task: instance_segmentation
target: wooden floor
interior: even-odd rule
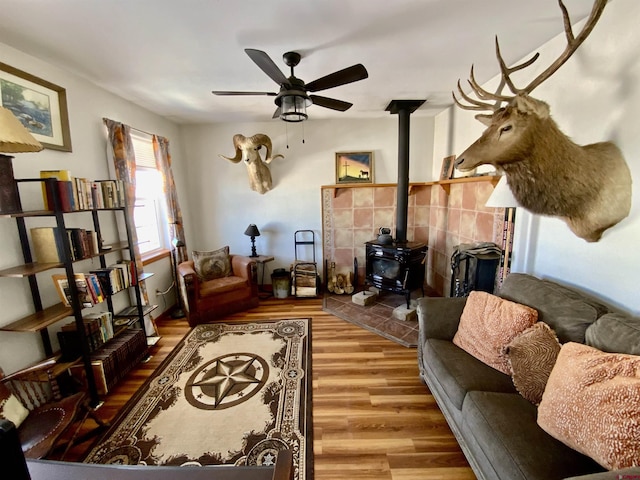
[[[428,389],[419,379],[415,349],[404,347],[322,311],[322,302],[318,299],[263,300],[259,308],[226,318],[223,322],[312,317],[312,363],[313,381],[314,467],[316,480],[344,479],[409,480],[471,480],[476,479]],[[102,419],[111,420],[190,328],[184,320],[163,319],[157,322],[162,339],[151,351],[152,359],[133,370],[105,399],[104,405],[97,411]],[[91,444],[90,440],[69,451],[66,460],[79,461]],[[95,425],[88,420],[87,427]]]

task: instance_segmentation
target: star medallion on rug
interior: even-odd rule
[[[258,465],[273,466],[279,450],[288,449],[293,452],[295,480],[312,480],[311,368],[310,319],[289,319],[245,324],[203,324],[193,328],[125,406],[115,422],[84,459],[85,463],[144,465]]]

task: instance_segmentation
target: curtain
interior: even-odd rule
[[[117,179],[122,180],[125,186],[127,209],[126,213],[132,223],[134,218],[133,213],[135,203],[136,169],[135,156],[130,134],[130,127],[121,123],[105,118],[103,120],[108,130],[108,137],[115,168]],[[134,260],[138,276],[142,275],[143,271],[143,266],[138,245],[137,235],[135,225],[132,224],[130,233],[133,241]],[[145,320],[145,328],[147,335],[156,335],[157,329],[153,317],[149,314],[150,324],[149,326]],[[141,282],[139,286],[144,305],[149,305],[149,300],[145,283]]]
[[[178,200],[176,188],[171,168],[171,157],[169,151],[169,140],[163,137],[153,135],[153,147],[157,169],[161,174],[163,182],[163,190],[167,203],[167,209],[168,223],[170,227],[170,237],[174,243],[176,259],[177,264],[187,260],[187,251],[181,212]]]

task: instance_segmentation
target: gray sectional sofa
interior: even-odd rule
[[[421,375],[440,407],[477,477],[482,480],[547,480],[575,478],[594,480],[629,478],[640,478],[640,468],[636,468],[607,472],[604,468],[588,457],[571,449],[542,430],[536,423],[537,407],[521,396],[514,387],[511,377],[488,366],[458,347],[452,342],[467,298],[434,298],[424,297],[418,303],[419,334],[418,359]],[[640,354],[640,323],[637,319],[609,312],[607,308],[590,296],[554,283],[527,275],[513,273],[507,278],[498,295],[506,299],[535,308],[538,312],[538,320],[546,323],[554,329],[561,343],[572,341],[589,344],[603,351],[636,354]]]

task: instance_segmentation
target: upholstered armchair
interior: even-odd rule
[[[232,254],[228,254],[228,247],[225,247],[227,258],[212,260],[207,255],[218,253],[224,255],[223,249],[213,252],[193,252],[193,259],[178,264],[178,276],[181,297],[189,325],[193,326],[211,321],[233,313],[256,307],[259,303],[256,273],[256,262],[249,257]]]

